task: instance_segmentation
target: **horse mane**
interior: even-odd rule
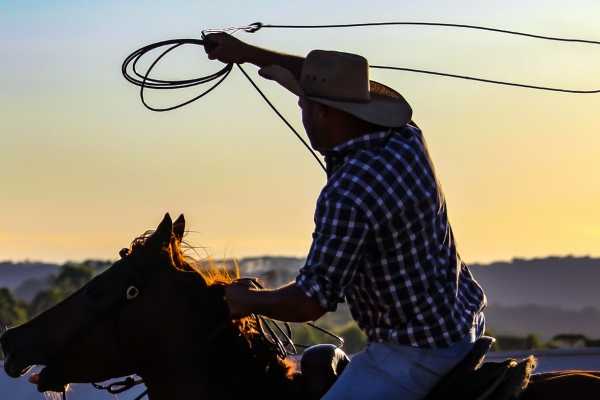
[[[196,248],[187,242],[178,240],[173,234],[169,243],[164,249],[171,259],[171,267],[181,271],[191,272],[195,272],[202,276],[208,286],[215,284],[229,284],[239,277],[239,270],[237,262],[234,262],[234,268],[227,268],[226,264],[220,264],[209,257],[207,259],[199,261],[191,257],[187,254],[190,250],[195,250]],[[150,230],[137,237],[131,242],[130,251],[131,255],[142,252],[148,245],[148,240],[155,231]]]
[[[196,249],[187,242],[179,239],[172,235],[168,245],[164,249],[170,260],[171,267],[179,271],[198,273],[204,280],[208,287],[215,285],[229,285],[240,277],[239,264],[235,259],[230,267],[226,261],[220,263],[209,257],[204,260],[197,260],[188,255],[189,251]],[[292,380],[297,373],[297,363],[288,357],[282,358],[272,349],[268,349],[259,344],[263,340],[257,328],[255,320],[250,317],[233,320],[233,326],[245,339],[249,347],[253,351],[262,353],[257,355],[258,358],[267,360],[266,368],[275,379]],[[132,241],[129,254],[133,255],[142,252],[148,246],[148,240],[155,231],[147,231]],[[271,354],[261,354],[267,352]]]

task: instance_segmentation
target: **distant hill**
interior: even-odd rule
[[[584,307],[600,307],[600,258],[565,256],[567,257],[551,257],[531,259],[522,259],[516,258],[509,262],[496,262],[489,264],[469,264],[469,267],[486,292],[489,304],[506,306],[537,305],[555,307],[571,310],[578,310]],[[240,259],[241,272],[248,275],[275,275],[280,280],[288,281],[294,278],[298,270],[305,262],[304,258],[266,256]]]
[[[31,262],[27,261],[14,263],[9,261],[0,262],[0,287],[6,287],[14,291],[20,284],[29,279],[44,280],[51,275],[56,273],[58,266],[57,264],[38,262]]]
[[[304,264],[305,258],[277,256],[261,256],[257,257],[251,257],[243,258],[239,261],[240,267],[246,273],[270,271],[275,270],[283,270],[281,269],[291,270],[288,272],[295,272]]]
[[[264,257],[256,257],[244,258],[239,261],[240,271],[242,275],[259,277],[271,286],[274,287],[282,285],[294,279],[298,271],[304,264],[305,258],[285,257],[262,256]]]
[[[497,262],[489,264],[471,264],[470,268],[474,275],[486,292],[489,304],[493,305],[512,306],[528,305],[532,304],[578,310],[584,307],[600,307],[600,258],[582,257],[550,257],[535,259],[514,259],[510,262]]]
[[[0,262],[0,288],[4,287],[9,288],[20,300],[30,301],[39,291],[47,288],[49,284],[51,276],[56,275],[62,265],[50,263],[25,261],[16,263],[8,261]],[[78,264],[92,268],[93,270],[100,271],[111,265],[111,261],[101,260],[86,260]]]
[[[548,340],[555,335],[563,333],[580,333],[593,338],[600,338],[600,258],[569,257],[551,257],[536,259],[514,259],[509,262],[497,262],[489,264],[470,264],[470,269],[485,291],[488,299],[488,307],[486,311],[487,325],[497,334],[522,335],[536,333],[544,340]],[[284,283],[294,278],[298,270],[305,262],[304,258],[256,257],[251,259],[240,259],[240,268],[243,274],[258,276],[273,285]]]
[[[586,307],[579,310],[568,310],[554,307],[535,305],[506,306],[490,305],[485,312],[487,325],[495,335],[502,334],[522,336],[532,333],[537,334],[541,339],[546,341],[559,334],[582,334],[590,338],[600,338],[600,307]]]
[[[486,292],[488,300],[487,317],[488,325],[495,333],[502,334],[523,335],[537,332],[544,340],[561,333],[581,333],[593,338],[600,338],[600,258],[567,256],[532,259],[514,259],[509,262],[497,262],[489,264],[471,264],[470,268]],[[46,263],[18,263],[2,262],[0,266],[0,287],[9,287],[19,298],[29,301],[39,289],[47,285],[48,277],[57,272],[59,265]],[[292,280],[305,262],[305,258],[271,256],[240,258],[239,264],[242,275],[259,277],[269,286],[277,286]],[[99,269],[107,267],[107,261],[86,261],[87,265]]]
[[[486,292],[489,304],[510,307],[525,305],[535,305],[557,307],[569,310],[578,310],[584,307],[600,307],[600,258],[566,256],[568,257],[550,257],[534,259],[514,259],[509,262],[496,262],[489,264],[470,264],[469,267]],[[19,290],[28,294],[58,270],[59,265],[40,262],[0,262],[0,287],[7,287],[15,292],[20,285],[26,284]],[[271,284],[281,284],[294,278],[298,270],[305,262],[305,258],[271,256],[240,258],[239,263],[242,274],[249,276],[261,276]],[[108,261],[87,260],[82,262],[96,269],[106,268]]]
[[[49,288],[52,280],[49,276],[53,276],[56,274],[52,274],[46,277],[40,278],[34,278],[26,279],[13,290],[15,297],[19,299],[27,302],[31,302],[40,291],[45,290]]]

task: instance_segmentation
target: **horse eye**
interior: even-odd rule
[[[131,300],[135,298],[139,295],[139,290],[138,288],[134,286],[129,286],[126,292],[126,294],[127,300]]]

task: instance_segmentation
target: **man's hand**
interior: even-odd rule
[[[225,287],[225,296],[230,312],[232,318],[237,319],[246,317],[255,311],[249,308],[251,294],[257,290],[250,280],[239,280]]]
[[[240,40],[226,33],[221,32],[209,34],[204,37],[205,43],[204,47],[209,59],[213,60],[215,59],[225,63],[250,63],[262,67],[273,65],[277,65],[289,70],[296,79],[299,79],[304,60],[305,58],[281,53],[251,45]]]
[[[206,35],[204,39],[205,41],[204,47],[209,59],[213,60],[216,59],[224,63],[243,63],[249,61],[249,57],[253,47],[226,33],[222,32],[220,33],[214,33]]]

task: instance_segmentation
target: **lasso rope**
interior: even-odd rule
[[[399,22],[381,22],[346,24],[314,25],[285,25],[265,24],[258,22],[246,26],[217,29],[207,29],[201,32],[203,39],[174,39],[159,42],[145,46],[131,53],[124,61],[122,65],[122,74],[129,82],[140,87],[140,98],[145,107],[153,111],[161,112],[173,110],[189,104],[201,98],[212,91],[225,80],[233,68],[233,64],[228,64],[215,73],[197,78],[184,80],[163,80],[150,77],[150,73],[162,58],[175,49],[184,45],[193,45],[204,46],[206,42],[205,33],[226,32],[233,34],[239,31],[254,33],[262,29],[324,29],[403,25],[404,26],[419,26],[453,28],[487,31],[542,40],[593,45],[600,45],[600,41],[581,39],[555,37],[475,25],[429,22]],[[595,94],[600,93],[600,89],[579,90],[527,84],[427,70],[402,67],[379,65],[369,65],[375,69],[384,69],[432,75],[479,82],[538,90],[574,94]],[[152,106],[147,103],[144,94],[145,89],[169,90],[192,87],[210,83],[216,81],[209,88],[192,98],[172,106],[161,108]],[[324,164],[301,136],[275,107],[241,66],[236,65],[271,108],[312,155],[322,169],[326,170]],[[137,68],[138,61],[150,51],[168,46],[151,64],[145,73],[140,73]]]
[[[427,22],[386,22],[321,25],[276,25],[257,22],[246,26],[220,29],[207,29],[202,32],[203,39],[174,39],[159,42],[142,47],[129,55],[122,64],[122,75],[131,83],[140,87],[140,98],[145,107],[158,112],[174,110],[196,101],[212,91],[225,80],[233,68],[233,64],[228,64],[215,73],[198,78],[183,80],[163,80],[150,77],[150,73],[162,58],[175,49],[186,44],[205,46],[204,33],[225,32],[233,34],[241,30],[252,34],[263,28],[279,29],[320,29],[399,25],[412,26],[423,26],[480,30],[544,40],[585,44],[600,45],[600,41],[554,37],[474,25]],[[447,77],[494,84],[539,90],[575,94],[600,94],[600,89],[584,90],[567,89],[511,82],[433,71],[394,66],[370,65],[373,69],[386,69]],[[271,343],[281,356],[296,353],[296,347],[307,347],[293,342],[289,325],[284,323],[283,329],[277,322],[259,316],[255,316],[260,333]],[[160,108],[149,105],[144,96],[144,89],[172,90],[207,84],[216,80],[212,86],[193,98],[172,106]],[[271,108],[283,121],[310,152],[324,171],[325,166],[306,142],[276,108],[241,66],[237,64],[240,70]],[[125,391],[143,382],[130,377],[105,386],[94,384],[95,388],[114,394]],[[140,73],[137,68],[138,61],[150,51],[169,45],[151,64],[144,74]],[[313,324],[308,324],[314,328],[331,335],[339,341],[339,346],[343,345],[343,339]],[[147,389],[135,398],[138,400],[147,394]],[[62,391],[62,398],[66,400],[66,392]]]

